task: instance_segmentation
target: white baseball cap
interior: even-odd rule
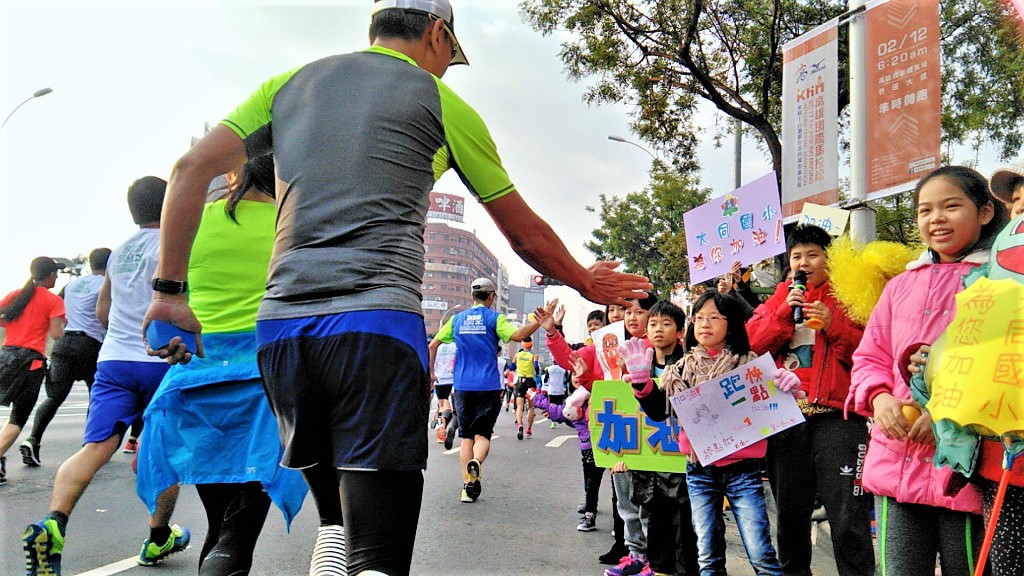
[[[478,278],[472,282],[471,289],[474,292],[485,292],[483,291],[495,292],[496,290],[494,283],[490,279],[486,278]]]
[[[389,9],[400,9],[429,14],[441,19],[445,23],[445,28],[451,39],[454,51],[449,65],[468,65],[469,63],[454,32],[454,17],[452,8],[449,0],[375,0],[374,8],[372,14],[376,14],[381,11]]]

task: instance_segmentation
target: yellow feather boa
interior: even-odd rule
[[[889,279],[904,271],[907,264],[918,256],[923,248],[885,241],[874,241],[862,247],[855,244],[849,236],[845,235],[834,240],[828,249],[829,276],[833,294],[845,308],[850,318],[861,324],[865,324],[878,301],[885,286]]]

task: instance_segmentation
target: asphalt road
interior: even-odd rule
[[[412,571],[414,575],[536,574],[601,575],[604,568],[596,559],[611,546],[610,482],[603,482],[596,531],[582,534],[574,529],[579,519],[575,509],[583,498],[578,446],[573,430],[565,425],[552,430],[546,420],[535,423],[533,439],[516,440],[513,415],[501,412],[490,457],[483,466],[483,494],[476,504],[460,504],[461,479],[457,452],[445,453],[441,445],[432,443]],[[97,475],[70,519],[64,557],[64,574],[81,576],[146,575],[174,576],[195,574],[201,540],[205,533],[205,516],[194,489],[184,486],[173,521],[192,529],[194,546],[155,568],[138,567],[134,560],[147,533],[147,511],[135,494],[130,455],[118,453]],[[78,384],[45,435],[41,456],[44,466],[30,469],[22,465],[16,445],[8,454],[8,485],[0,488],[0,576],[24,574],[20,538],[25,525],[45,515],[56,467],[79,447],[87,403],[85,386]],[[287,534],[281,514],[272,508],[256,551],[253,575],[306,575],[318,520],[309,498]],[[735,576],[753,575],[730,517],[728,519],[728,572]],[[813,570],[819,576],[836,574],[827,532],[820,529]],[[9,411],[0,407],[0,419],[6,420]]]

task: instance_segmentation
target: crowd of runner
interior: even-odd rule
[[[988,179],[968,167],[935,169],[918,182],[913,201],[925,251],[889,282],[866,322],[853,319],[831,284],[829,232],[809,225],[787,232],[788,275],[763,301],[750,291],[750,279],[739,265],[685,309],[655,295],[646,277],[617,271],[618,262],[577,263],[551,227],[526,204],[503,167],[481,116],[440,80],[450,65],[466,64],[449,0],[375,0],[367,50],[325,58],[272,77],[170,167],[170,179],[145,175],[128,186],[127,207],[138,229],[114,248],[90,253],[91,274],[71,281],[61,298],[51,292],[63,264],[46,256],[31,261],[29,281],[1,299],[0,404],[12,406],[9,420],[0,431],[0,486],[7,484],[7,453],[17,442],[45,384],[46,398],[27,437],[17,446],[25,466],[37,467],[48,457],[43,432],[77,379],[91,386],[81,449],[60,464],[49,499],[27,523],[22,539],[28,576],[62,574],[73,510],[97,473],[120,448],[137,454],[137,493],[151,512],[137,563],[150,567],[189,547],[192,533],[171,522],[181,484],[195,484],[209,522],[197,567],[201,576],[249,574],[260,530],[272,503],[290,523],[310,494],[319,520],[312,556],[294,570],[319,576],[411,573],[432,422],[447,449],[459,440],[459,501],[479,507],[494,425],[502,408],[515,410],[517,440],[530,439],[538,413],[577,431],[584,484],[578,531],[593,532],[603,478],[610,475],[615,541],[601,558],[606,576],[725,573],[724,505],[730,507],[752,570],[759,575],[810,575],[812,516],[819,501],[831,525],[837,575],[887,575],[970,574],[987,552],[987,574],[1021,574],[1024,468],[1011,457],[1022,450],[1017,438],[931,422],[923,371],[931,346],[954,319],[965,276],[995,270],[1024,273],[1016,259],[989,258],[997,241],[1018,234],[1024,205],[1024,165],[1005,167]],[[594,342],[567,343],[558,301],[547,302],[518,327],[494,309],[497,288],[489,277],[471,281],[474,306],[451,317],[429,341],[425,338],[420,289],[424,271],[423,232],[430,189],[441,174],[453,167],[524,262],[606,307],[587,316],[590,331],[621,321],[626,340],[603,368]],[[706,465],[677,425],[685,473],[596,466],[588,406],[595,381],[621,376],[650,421],[675,420],[670,398],[764,354],[775,359],[774,387],[795,399],[805,421]],[[543,371],[531,348],[534,335],[545,338],[554,365]],[[777,513],[772,535],[763,480],[768,480]],[[510,342],[522,344],[510,363],[501,354]],[[430,419],[431,389],[437,394],[438,413]],[[985,538],[984,522],[1002,512]],[[47,339],[57,341],[47,360]]]

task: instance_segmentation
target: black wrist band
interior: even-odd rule
[[[185,294],[187,291],[187,282],[181,281],[168,280],[159,278],[154,278],[152,282],[152,289],[156,292],[167,294],[176,295]]]

